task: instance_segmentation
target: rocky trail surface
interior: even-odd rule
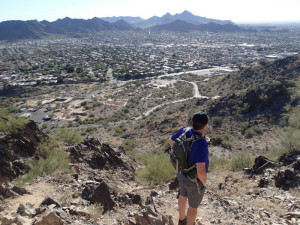
[[[114,149],[96,139],[86,139],[83,143],[68,147],[67,151],[70,153],[72,173],[58,172],[50,176],[39,177],[31,183],[20,186],[14,180],[17,176],[26,173],[29,169],[28,164],[32,158],[39,154],[38,146],[33,147],[40,137],[44,136],[33,124],[29,124],[19,135],[20,139],[9,138],[1,141],[1,159],[6,158],[7,164],[1,164],[0,201],[0,221],[2,225],[16,224],[20,225],[31,224],[38,225],[85,224],[90,225],[95,224],[112,225],[116,224],[141,225],[167,225],[177,224],[178,220],[177,207],[177,192],[176,182],[172,181],[162,186],[145,186],[135,181],[135,170],[141,166],[125,154],[122,148]],[[207,191],[198,212],[197,224],[300,224],[300,195],[299,190],[300,172],[300,152],[281,157],[276,163],[263,157],[256,158],[254,168],[249,168],[242,172],[227,172],[223,171],[209,173]],[[22,150],[31,147],[31,152],[26,154]]]

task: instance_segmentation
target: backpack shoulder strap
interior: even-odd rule
[[[175,140],[183,140],[181,139],[185,136],[187,138],[186,136],[187,132],[192,128],[189,127],[185,127],[183,133]]]
[[[193,143],[199,140],[204,139],[205,141],[205,137],[201,135],[202,136],[198,135],[194,135],[187,140],[191,143],[189,145],[189,149],[190,151],[192,144],[193,146]]]

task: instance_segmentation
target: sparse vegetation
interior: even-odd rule
[[[82,136],[79,134],[78,130],[74,129],[73,129],[62,128],[57,130],[56,135],[59,140],[69,145],[77,144],[82,142],[83,140]]]
[[[14,116],[11,114],[6,110],[2,108],[0,108],[0,133],[2,133],[5,135],[16,133],[19,129],[24,128],[27,123],[29,122],[26,118],[22,117],[18,117]]]
[[[229,166],[230,170],[234,171],[243,170],[241,169],[252,167],[254,163],[254,160],[249,153],[245,152],[240,152],[230,160]]]
[[[212,157],[210,158],[209,167],[209,171],[215,171],[228,170],[229,168],[229,160],[224,158]]]
[[[135,148],[137,145],[133,140],[129,139],[128,139],[124,141],[121,146],[125,151],[126,154],[134,158],[136,158],[136,153]]]
[[[169,157],[167,154],[163,153],[156,154],[150,153],[146,154],[143,154],[141,158],[143,163],[145,164],[145,168],[141,169],[142,170],[137,171],[137,175],[138,179],[154,184],[160,184],[170,179],[175,176],[175,172],[170,162]]]
[[[231,159],[221,158],[215,157],[211,157],[210,162],[209,170],[212,171],[218,171],[222,170],[222,171],[226,170],[237,171],[243,170],[244,168],[248,168],[253,166],[254,162],[254,157],[252,157],[249,153],[245,152],[239,152]]]
[[[299,115],[300,106],[297,106],[289,113],[288,126],[281,128],[278,132],[279,136],[281,137],[281,141],[279,145],[273,146],[271,147],[269,152],[265,155],[271,159],[276,160],[281,156],[284,154],[294,153],[292,152],[300,151],[300,138],[299,140],[300,134],[300,113]]]
[[[97,203],[93,204],[91,204],[88,208],[87,210],[89,214],[92,221],[96,223],[101,217],[103,213],[104,212],[103,207],[101,204]]]
[[[221,134],[217,135],[214,135],[213,138],[217,140],[216,141],[221,143],[221,145],[225,148],[231,149],[232,148],[232,144],[230,140],[230,135],[228,134]]]
[[[212,120],[213,124],[217,127],[221,126],[222,124],[223,118],[219,116],[215,117],[213,117]]]
[[[33,165],[30,171],[26,174],[18,178],[20,182],[30,182],[39,176],[44,176],[52,174],[54,171],[59,170],[70,172],[69,161],[69,154],[66,152],[61,148],[59,148],[58,143],[55,139],[51,138],[52,139],[45,139],[40,145],[41,157],[33,163]]]

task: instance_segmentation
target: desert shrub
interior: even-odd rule
[[[161,138],[159,141],[159,143],[163,148],[164,149],[168,147],[169,145],[169,139],[167,138]]]
[[[286,150],[284,148],[277,146],[273,146],[269,147],[269,148],[268,152],[264,154],[264,156],[271,160],[275,161],[281,156],[286,153]]]
[[[299,114],[300,109],[300,105],[296,105],[298,106],[292,108],[289,113],[286,114],[285,117],[288,118],[287,125],[286,127],[282,128],[278,132],[278,136],[281,137],[281,142],[275,146],[271,146],[269,151],[267,152],[266,156],[271,158],[270,159],[276,160],[276,159],[284,154],[291,153],[298,151],[300,151],[300,112]],[[300,92],[298,87],[295,90],[295,96],[299,96]],[[299,87],[299,85],[297,82],[297,86]]]
[[[89,133],[97,130],[97,128],[95,127],[88,127],[87,129],[86,127],[86,132]]]
[[[134,158],[136,158],[135,146],[136,148],[137,144],[133,141],[135,140],[128,139],[124,141],[121,145],[121,146],[124,150],[126,154]]]
[[[62,149],[58,148],[58,143],[56,140],[52,139],[48,139],[41,142],[40,147],[41,152],[41,156],[38,160],[34,161],[33,165],[30,171],[26,174],[19,178],[19,181],[24,182],[30,182],[39,176],[44,176],[52,174],[54,171],[59,170],[69,172],[71,171],[69,165],[70,160],[69,159],[69,154]]]
[[[229,168],[229,163],[230,161],[228,159],[215,157],[211,157],[210,159],[209,166],[209,170],[212,171],[228,170]]]
[[[242,132],[245,132],[246,129],[249,128],[249,122],[248,121],[246,122],[242,122],[241,121],[240,126],[242,130]]]
[[[87,101],[84,101],[79,104],[82,106],[87,106]]]
[[[222,124],[223,118],[218,116],[217,117],[213,117],[212,120],[213,124],[217,127],[221,126]]]
[[[96,223],[99,219],[101,219],[103,212],[104,212],[103,207],[101,204],[97,203],[93,204],[91,204],[87,209],[88,212],[92,221]]]
[[[63,128],[58,130],[57,129],[56,135],[59,140],[67,144],[71,145],[81,143],[83,140],[82,136],[79,134],[78,130],[74,129],[71,129]]]
[[[170,115],[174,113],[174,110],[169,109],[167,112],[168,115]]]
[[[283,137],[279,148],[281,148],[285,149],[285,152],[288,153],[292,153],[298,151],[300,151],[300,129],[298,129],[291,127],[287,127],[289,128],[286,128],[282,135],[282,137]]]
[[[249,153],[245,152],[241,152],[236,155],[236,156],[231,159],[229,164],[230,166],[230,170],[234,171],[243,170],[241,169],[252,167],[254,163],[254,160]]]
[[[230,140],[222,140],[221,143],[222,146],[229,149],[232,149],[232,144]]]
[[[122,133],[120,137],[126,139],[130,137],[130,134],[125,132],[126,133]]]
[[[166,153],[161,153],[157,155],[151,154],[146,154],[142,156],[142,160],[145,164],[145,167],[137,172],[137,178],[153,184],[163,183],[172,178],[175,176],[175,172],[170,162],[169,157]]]
[[[255,133],[258,134],[262,134],[263,133],[262,129],[258,126],[253,126],[252,128]]]
[[[245,130],[245,137],[248,138],[252,138],[254,135],[254,133],[252,129],[250,128],[249,128]]]
[[[120,136],[121,135],[127,130],[126,127],[124,127],[121,123],[120,125],[116,127],[114,131],[115,131],[114,134],[114,136]]]
[[[22,117],[16,117],[11,114],[8,113],[8,111],[2,108],[0,108],[0,133],[2,133],[6,135],[15,133],[20,129],[24,128],[29,121],[26,118]]]
[[[249,112],[250,106],[248,103],[244,103],[241,108],[242,113],[246,114],[247,113]]]
[[[268,96],[262,93],[262,94],[259,95],[258,99],[262,102],[266,102],[268,100]]]
[[[225,148],[231,149],[232,148],[232,144],[230,139],[230,135],[228,134],[220,134],[218,135],[214,135],[213,138],[220,141],[222,147],[223,146]]]

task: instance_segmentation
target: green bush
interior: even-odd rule
[[[262,129],[258,126],[254,126],[253,128],[252,126],[253,131],[257,134],[262,134],[263,133]]]
[[[217,127],[221,126],[222,124],[223,118],[218,116],[217,117],[213,117],[212,120],[213,124]]]
[[[247,113],[248,113],[250,109],[250,105],[248,103],[244,103],[241,108],[242,113],[246,114]]]
[[[245,152],[240,152],[242,153],[238,153],[235,157],[231,159],[230,164],[230,170],[234,171],[243,170],[241,169],[252,167],[254,163],[254,161],[253,157],[251,157],[249,153]]]
[[[126,133],[122,133],[120,137],[126,139],[130,137],[130,134],[125,132]]]
[[[79,134],[78,130],[74,129],[73,129],[61,128],[63,129],[58,129],[56,133],[57,138],[61,141],[67,144],[71,145],[81,143],[83,140],[82,136]]]
[[[215,157],[211,157],[210,159],[209,166],[209,171],[213,171],[228,170],[229,168],[229,163],[230,161],[228,159]]]
[[[216,140],[220,140],[222,146],[225,148],[231,149],[232,148],[232,144],[230,139],[230,135],[228,134],[218,134],[220,135],[216,135],[212,137],[216,139]]]
[[[159,143],[164,149],[168,147],[169,147],[169,139],[167,138],[161,138],[159,141]]]
[[[84,101],[79,104],[84,107],[85,106],[87,106],[87,101]]]
[[[120,136],[121,135],[127,130],[126,127],[121,124],[120,125],[116,127],[114,131],[115,131],[113,135],[116,136]]]
[[[2,108],[0,108],[0,133],[2,133],[6,135],[15,133],[20,129],[24,128],[29,121],[26,118],[22,117],[15,117],[15,116],[8,113],[8,111]]]
[[[144,161],[145,165],[145,167],[137,172],[137,177],[140,179],[153,184],[163,183],[172,178],[176,175],[174,169],[171,164],[169,159],[169,155],[168,155],[164,153],[160,153],[159,155],[150,154],[146,154],[142,156],[142,160]]]
[[[90,133],[97,130],[97,128],[95,127],[88,127],[87,129],[86,127],[86,132],[89,133]]]
[[[287,127],[282,135],[282,137],[283,137],[281,142],[280,147],[281,148],[285,149],[285,152],[288,153],[292,153],[298,151],[300,151],[300,129],[299,129],[292,127]]]
[[[135,148],[137,145],[133,140],[129,139],[125,140],[121,145],[121,146],[124,150],[126,154],[134,158],[136,158],[136,155]]]
[[[52,139],[48,139],[41,142],[40,146],[41,152],[41,157],[33,163],[33,165],[30,171],[26,174],[22,176],[17,180],[20,182],[30,182],[36,178],[36,177],[41,176],[51,175],[54,171],[59,170],[69,172],[71,171],[69,165],[70,160],[69,159],[69,154],[62,149],[58,148],[58,144],[56,140]]]
[[[246,122],[241,122],[240,124],[242,131],[242,132],[246,132],[244,131],[249,128],[249,122],[248,121]]]
[[[278,132],[279,137],[281,137],[281,141],[278,145],[274,146],[271,147],[269,152],[267,152],[266,157],[268,157],[271,159],[275,160],[277,159],[284,154],[294,153],[292,152],[300,151],[300,115],[299,110],[300,112],[300,107],[299,105],[295,107],[289,112],[289,113],[285,115],[288,119],[288,126],[284,128],[280,128],[280,132]],[[299,92],[298,88],[295,92]]]
[[[262,93],[263,94],[258,95],[260,96],[258,97],[261,102],[266,102],[268,100],[268,96]]]
[[[248,138],[252,138],[254,135],[254,133],[252,129],[250,128],[249,128],[245,130],[245,137]]]
[[[221,143],[222,146],[229,149],[232,149],[232,144],[230,140],[222,140]]]

